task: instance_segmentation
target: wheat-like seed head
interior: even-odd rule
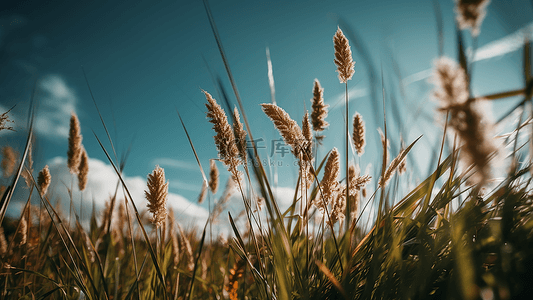
[[[242,163],[246,163],[247,157],[247,151],[246,136],[247,134],[245,130],[243,125],[240,120],[240,116],[238,111],[236,107],[234,109],[234,122],[233,126],[235,139],[235,142],[237,146]]]
[[[382,178],[379,179],[379,185],[380,187],[384,187],[390,180],[400,165],[406,158],[404,155],[406,149],[404,149],[392,160],[389,166],[385,172]]]
[[[328,109],[329,105],[325,105],[323,95],[323,90],[317,78],[314,82],[313,93],[313,98],[311,99],[312,105],[312,110],[311,117],[313,128],[316,132],[322,131],[329,126],[329,122],[324,121],[328,114]],[[323,138],[323,136],[320,137]]]
[[[303,144],[305,141],[302,131],[298,125],[297,122],[290,118],[289,114],[285,112],[282,108],[274,104],[261,104],[262,108],[265,113],[272,121],[274,125],[284,139],[285,143],[291,147],[291,150],[295,157],[299,158],[299,153]]]
[[[188,258],[187,269],[191,272],[194,268],[195,263],[194,262],[194,257],[191,245],[189,240],[186,236],[182,228],[178,222],[177,224],[179,232],[179,239],[181,246],[180,252],[185,252]]]
[[[486,15],[486,8],[490,2],[490,0],[455,0],[456,4],[455,8],[456,18],[460,29],[466,29],[470,28],[473,37],[475,37],[479,35],[481,24]]]
[[[72,112],[70,120],[70,127],[68,141],[67,161],[67,165],[69,169],[71,174],[77,174],[79,169],[78,168],[80,161],[81,152],[82,144],[82,139],[81,130],[78,118],[76,114]]]
[[[20,221],[18,237],[17,241],[19,246],[26,244],[27,240],[28,227],[28,223],[26,219],[26,218],[25,214],[21,219]]]
[[[0,227],[0,257],[2,257],[6,254],[8,249],[8,245],[5,234],[3,228],[4,227]]]
[[[364,152],[364,148],[366,144],[365,137],[365,124],[363,120],[361,115],[357,112],[356,112],[353,119],[353,134],[352,136],[355,149],[357,152],[358,156],[360,156],[365,153]]]
[[[467,77],[464,69],[451,59],[443,56],[438,59],[434,62],[435,66],[434,74],[432,80],[435,85],[434,96],[437,99],[441,102],[441,107],[444,109],[465,103],[469,97]]]
[[[3,170],[3,176],[6,178],[10,176],[11,176],[14,171],[17,158],[17,155],[13,148],[9,146],[4,146],[2,149],[2,155],[3,157],[1,162],[1,166]]]
[[[86,187],[88,179],[89,165],[89,161],[87,153],[84,147],[82,146],[80,158],[80,161],[78,169],[78,186],[80,191],[83,191]]]
[[[203,181],[200,193],[198,197],[197,201],[200,205],[205,199],[205,197],[207,193],[208,185],[205,181]]]
[[[460,156],[461,161],[467,165],[474,165],[476,171],[469,180],[474,184],[483,184],[491,178],[491,158],[497,150],[492,132],[493,125],[486,117],[480,106],[480,102],[485,100],[478,100],[473,102],[467,102],[460,106],[456,107],[450,111],[450,119],[449,124],[452,129],[457,132],[463,146]]]
[[[209,186],[213,194],[216,194],[219,184],[219,172],[215,162],[215,160],[210,160],[210,173]]]
[[[320,194],[316,198],[314,203],[316,207],[322,210],[333,200],[334,200],[338,192],[338,180],[340,169],[340,157],[337,148],[334,147],[331,152],[326,163],[324,174],[322,180],[320,184]]]
[[[313,144],[313,138],[311,126],[309,119],[309,115],[307,111],[303,117],[302,124],[302,132],[305,139],[305,140],[302,146],[302,160],[307,161],[312,161],[313,157],[313,150],[312,152]]]
[[[208,102],[206,105],[207,109],[207,116],[213,125],[213,130],[217,133],[214,137],[220,159],[236,179],[238,178],[240,172],[236,169],[241,162],[239,158],[239,150],[236,144],[234,132],[228,122],[227,117],[224,111],[212,96],[207,91],[203,91]]]
[[[46,165],[39,173],[37,183],[39,187],[39,190],[41,197],[44,197],[51,182],[51,176],[48,165]]]
[[[149,202],[147,206],[149,210],[153,215],[151,222],[158,227],[162,225],[167,216],[167,210],[166,206],[168,191],[168,182],[165,182],[165,175],[164,170],[158,166],[156,166],[152,174],[148,174],[147,183],[148,190],[144,192],[148,202]]]
[[[337,70],[340,82],[345,83],[353,77],[354,71],[354,67],[355,63],[352,58],[351,49],[348,40],[345,36],[339,27],[334,36],[333,41],[334,41],[335,57],[334,61],[337,66]]]

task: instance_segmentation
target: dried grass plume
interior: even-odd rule
[[[365,124],[363,120],[361,115],[357,112],[356,112],[353,119],[353,133],[352,137],[355,149],[357,152],[358,156],[360,156],[365,153],[364,152],[364,148],[366,144],[365,137]]]
[[[456,4],[455,8],[456,18],[460,29],[470,29],[473,37],[475,37],[479,35],[481,24],[486,15],[486,8],[490,2],[490,0],[455,0]]]
[[[151,222],[158,227],[162,225],[165,220],[167,216],[167,210],[166,205],[168,193],[168,182],[165,182],[165,176],[164,169],[158,166],[156,166],[152,174],[148,174],[147,183],[148,190],[144,192],[149,203],[147,205],[149,210],[153,215]]]
[[[218,169],[214,160],[210,160],[210,173],[209,186],[213,194],[216,194],[217,190],[218,192],[219,180],[219,173]]]
[[[82,145],[82,139],[81,130],[78,118],[76,114],[72,113],[70,120],[70,127],[68,141],[67,161],[67,165],[69,169],[71,174],[77,174],[79,169],[78,169],[80,162],[81,153]]]
[[[49,186],[51,182],[51,176],[48,165],[47,165],[39,172],[38,176],[37,183],[39,187],[39,191],[42,198],[46,194]]]
[[[1,166],[3,170],[3,176],[6,178],[10,176],[11,176],[14,171],[16,163],[17,157],[17,155],[13,148],[9,146],[4,146],[2,149],[2,157]]]
[[[285,112],[282,108],[274,104],[261,104],[262,108],[265,113],[272,121],[274,125],[279,132],[283,138],[286,144],[290,146],[293,154],[299,159],[299,154],[302,144],[305,140],[302,131],[298,125],[297,122],[292,119],[289,114]]]
[[[89,161],[88,156],[86,150],[82,147],[80,158],[80,161],[78,169],[78,186],[80,191],[83,191],[86,187],[88,179],[89,165]]]
[[[329,126],[329,122],[324,121],[328,114],[328,109],[329,105],[324,104],[323,92],[323,88],[322,88],[317,78],[314,82],[313,93],[313,97],[311,100],[312,104],[312,108],[311,119],[314,131],[319,132],[323,131],[325,129]],[[322,137],[320,135],[320,140]],[[316,138],[319,139],[319,137]]]
[[[351,49],[348,40],[345,36],[339,27],[334,36],[333,41],[334,41],[335,57],[334,61],[337,66],[337,70],[340,82],[345,83],[353,77],[354,71],[354,67],[355,63],[352,58]]]

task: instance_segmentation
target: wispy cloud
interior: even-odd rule
[[[472,60],[475,62],[500,57],[518,50],[522,48],[526,39],[531,40],[533,39],[533,21],[527,25],[511,34],[482,46],[477,49]],[[432,69],[428,69],[413,74],[406,77],[402,80],[404,85],[408,85],[418,81],[424,80],[428,78],[432,75]],[[467,52],[471,53],[472,49],[467,49]]]
[[[187,161],[169,158],[157,158],[152,161],[152,164],[156,165],[160,165],[162,167],[176,168],[180,169],[193,170],[199,170],[199,168],[197,164],[196,163]]]
[[[38,133],[51,138],[67,138],[69,129],[69,118],[71,113],[75,111],[76,108],[77,98],[74,92],[59,75],[47,75],[39,82],[39,87],[45,94],[43,98],[41,98],[40,104],[35,122],[35,127]]]
[[[77,178],[69,173],[65,157],[55,157],[48,162],[52,179],[52,184],[49,189],[49,195],[54,199],[61,199],[63,208],[69,208],[69,197],[68,189],[73,188],[73,201],[76,211],[80,213],[80,201],[83,202],[83,218],[88,218],[91,212],[93,200],[97,210],[102,210],[106,203],[115,192],[118,182],[118,178],[112,167],[100,160],[92,158],[89,159],[89,176],[86,190],[82,193],[77,190]],[[204,224],[208,216],[208,211],[176,193],[169,193],[167,203],[168,207],[172,207],[179,221],[185,224],[191,223],[200,226]],[[137,208],[141,211],[146,209],[147,202],[144,195],[144,191],[146,187],[146,180],[139,176],[130,176],[124,175],[124,180]],[[120,200],[125,198],[121,187],[119,186],[117,197]]]
[[[349,102],[363,97],[368,95],[368,90],[365,88],[361,88],[357,89],[355,88],[353,89],[349,89],[348,92],[348,98]],[[333,98],[332,102],[330,105],[330,110],[333,110],[337,108],[343,108],[344,106],[345,99],[345,95],[346,94],[342,93]]]

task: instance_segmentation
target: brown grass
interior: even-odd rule
[[[147,205],[149,210],[153,216],[151,222],[158,227],[162,225],[165,220],[167,216],[167,210],[166,206],[168,191],[168,182],[165,182],[165,176],[164,169],[158,166],[156,166],[152,174],[148,175],[147,183],[148,191],[145,191],[145,196],[149,203]]]
[[[17,155],[13,148],[9,146],[4,146],[2,149],[2,156],[1,166],[3,170],[3,176],[6,178],[11,176],[14,171],[15,166],[17,159]]]
[[[84,147],[82,146],[80,158],[80,161],[78,169],[78,186],[80,191],[83,191],[86,187],[88,178],[89,166],[89,162],[87,153]]]
[[[364,152],[364,148],[366,144],[365,137],[365,124],[363,120],[361,115],[357,112],[356,112],[353,119],[353,132],[352,137],[355,149],[359,157],[360,156],[365,153]]]
[[[51,176],[48,165],[47,165],[39,172],[38,176],[37,183],[39,187],[39,191],[42,198],[46,194],[49,186],[51,182]]]
[[[218,190],[219,182],[219,171],[216,165],[215,160],[210,160],[210,172],[209,187],[214,195],[215,194]]]
[[[345,36],[339,27],[334,36],[333,41],[334,41],[335,57],[334,61],[337,66],[337,70],[339,79],[341,83],[347,83],[347,81],[351,79],[354,73],[354,67],[355,63],[352,58],[351,48],[350,48],[348,40]]]
[[[472,36],[476,37],[479,35],[480,29],[481,24],[486,15],[486,8],[490,2],[490,0],[455,0],[456,4],[455,9],[456,15],[456,19],[460,29],[471,29]]]
[[[262,108],[265,113],[272,121],[274,125],[284,139],[285,143],[291,147],[291,150],[295,157],[299,158],[300,153],[299,153],[303,142],[305,142],[305,138],[303,135],[302,131],[298,125],[297,122],[291,119],[290,115],[281,108],[274,104],[261,104]]]
[[[68,141],[67,161],[67,165],[69,169],[71,174],[77,174],[79,170],[79,166],[81,157],[82,142],[82,138],[80,124],[77,115],[73,112],[70,119],[70,127]]]
[[[328,114],[328,109],[329,105],[324,104],[323,92],[323,88],[322,88],[317,78],[314,82],[313,93],[313,98],[311,99],[312,105],[312,109],[311,118],[314,132],[320,132],[326,129],[330,124],[324,120]],[[322,136],[317,136],[317,139],[320,140],[324,137]]]

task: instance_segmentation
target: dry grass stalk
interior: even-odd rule
[[[215,160],[210,160],[210,172],[209,187],[214,195],[215,194],[216,194],[218,190],[219,182],[219,172],[215,162]]]
[[[442,57],[435,62],[436,68],[433,79],[436,86],[435,96],[441,103],[440,111],[445,112],[449,112],[450,118],[449,125],[458,135],[463,146],[463,150],[460,155],[460,158],[467,166],[473,164],[476,171],[471,179],[474,184],[481,184],[487,181],[491,176],[491,167],[490,163],[491,157],[497,148],[494,144],[494,140],[491,133],[492,125],[490,121],[486,118],[479,105],[484,100],[467,101],[469,97],[467,77],[464,69],[451,59],[446,57]]]
[[[213,125],[213,130],[217,133],[214,138],[220,159],[236,179],[239,177],[239,171],[236,169],[241,162],[239,158],[239,151],[235,141],[234,133],[228,122],[227,117],[224,111],[212,96],[207,91],[203,91],[208,102],[206,105],[207,109],[207,116]]]
[[[162,225],[165,220],[167,216],[167,210],[166,206],[168,191],[168,182],[165,182],[165,176],[164,169],[157,165],[153,171],[153,173],[148,175],[147,182],[148,191],[145,191],[145,195],[148,201],[149,202],[147,206],[149,210],[153,216],[151,221],[154,225],[158,227]]]
[[[289,114],[287,113],[281,108],[274,104],[261,104],[262,108],[265,113],[272,121],[277,130],[279,131],[284,140],[287,145],[291,146],[291,150],[294,155],[299,159],[299,154],[302,144],[305,140],[302,131],[298,125],[297,122],[290,118]]]
[[[71,174],[77,174],[80,161],[81,152],[82,146],[82,139],[81,130],[78,118],[76,114],[72,113],[70,120],[69,139],[68,137],[67,165],[69,169]]]
[[[334,147],[331,152],[326,163],[325,169],[324,173],[323,178],[320,184],[320,191],[315,200],[314,204],[319,210],[323,211],[327,205],[333,201],[336,197],[339,189],[338,184],[338,180],[340,169],[340,157],[337,148]]]
[[[473,37],[475,37],[479,35],[481,24],[486,15],[486,8],[490,2],[490,0],[455,0],[456,4],[455,8],[456,18],[458,24],[460,29],[470,29]]]
[[[311,99],[312,105],[312,109],[311,118],[314,131],[318,132],[322,131],[329,126],[329,122],[324,121],[328,114],[328,109],[329,105],[325,105],[323,95],[323,90],[317,78],[314,82],[313,93],[313,98]],[[323,136],[316,136],[317,140],[323,139]]]
[[[337,196],[332,199],[332,208],[330,218],[328,221],[328,223],[330,222],[332,227],[335,223],[340,222],[342,228],[342,222],[343,222],[345,218],[346,204],[346,186],[347,185],[343,184],[338,188],[338,191],[336,195]]]
[[[355,149],[357,152],[358,156],[360,156],[365,153],[364,152],[364,148],[366,144],[365,137],[365,124],[363,120],[361,115],[357,112],[356,112],[353,119],[353,133],[352,137]]]
[[[215,204],[212,215],[212,220],[215,221],[225,208],[227,203],[228,202],[230,198],[236,190],[236,181],[232,178],[234,177],[230,177],[227,182],[223,194]]]
[[[51,176],[48,165],[44,165],[46,166],[39,172],[38,176],[37,183],[39,187],[39,191],[42,198],[46,194],[51,182]]]
[[[83,191],[86,187],[88,179],[89,165],[89,161],[87,153],[84,147],[82,146],[80,158],[80,162],[78,168],[78,186],[80,191]]]
[[[404,152],[407,150],[405,149],[399,153],[397,157],[394,158],[385,172],[383,176],[383,177],[380,178],[378,182],[380,187],[384,187],[390,180],[398,168],[401,164],[406,158]]]
[[[235,139],[235,142],[237,146],[242,163],[245,164],[247,159],[247,151],[246,136],[247,134],[245,130],[243,125],[240,120],[240,116],[238,111],[236,107],[234,109],[234,122],[233,127]]]
[[[354,165],[350,165],[348,171],[350,183],[349,186],[350,186],[350,190],[349,192],[350,196],[354,196],[357,192],[364,188],[370,182],[371,178],[371,176],[367,175],[362,175],[364,176],[359,175],[360,172],[358,168]]]
[[[384,153],[386,152],[386,161],[387,165],[390,160],[390,150],[389,152],[390,145],[390,141],[387,139],[385,139],[385,136],[381,128],[379,128],[377,129],[380,135],[381,140]]]
[[[31,188],[33,184],[32,176],[33,172],[33,141],[30,141],[29,145],[28,146],[28,150],[25,162],[26,166],[21,174],[25,180],[25,181],[27,188]]]
[[[9,126],[8,123],[12,123],[13,121],[9,119],[8,113],[12,110],[10,108],[9,110],[1,114],[0,115],[0,131],[3,130],[9,130],[13,131],[14,130],[13,127]]]
[[[3,176],[6,178],[11,176],[14,171],[17,159],[17,155],[13,148],[9,146],[4,146],[2,149],[2,155],[3,157],[1,162],[1,166],[3,170]]]
[[[201,190],[197,200],[197,201],[200,205],[205,199],[205,197],[207,193],[208,184],[205,183],[205,181],[203,181]]]
[[[28,227],[28,223],[26,219],[26,216],[25,215],[21,218],[19,226],[19,231],[17,235],[17,239],[16,241],[17,245],[21,246],[25,244],[26,244],[27,240]]]
[[[4,256],[7,253],[8,247],[7,239],[6,238],[3,227],[0,227],[0,257]]]
[[[355,63],[352,58],[351,48],[350,48],[348,40],[345,36],[339,27],[334,36],[333,41],[334,41],[335,57],[334,61],[337,66],[337,71],[339,74],[339,79],[341,83],[347,83],[347,81],[351,79],[354,73],[354,67]]]
[[[175,229],[176,224],[175,223],[175,219],[173,210],[170,210],[168,215],[169,221],[169,233],[172,244],[172,253],[174,266],[175,268],[178,266],[180,259],[179,254],[180,256],[180,251],[179,246],[178,237],[177,233]]]
[[[440,101],[442,106],[449,107],[464,104],[468,99],[469,95],[467,78],[464,69],[458,65],[455,61],[447,57],[443,56],[438,59],[434,62],[435,66],[435,70],[432,79],[433,83],[435,84],[434,97]]]
[[[194,268],[195,263],[194,262],[194,257],[191,245],[188,238],[186,237],[184,232],[178,222],[177,224],[179,232],[179,240],[182,248],[180,249],[181,251],[185,250],[185,252],[188,258],[187,269],[191,272]]]
[[[308,112],[306,112],[303,118],[302,123],[302,132],[305,139],[305,144],[301,146],[303,150],[302,155],[302,160],[307,161],[311,161],[313,158],[312,147],[313,149],[313,138],[310,121],[309,120],[309,116]]]

